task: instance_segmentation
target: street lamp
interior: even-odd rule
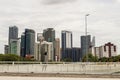
[[[88,54],[87,45],[87,17],[91,14],[86,14],[85,17],[85,36],[86,48],[86,62],[88,62],[88,57],[87,52]]]

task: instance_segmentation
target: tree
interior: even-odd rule
[[[17,55],[13,54],[5,54],[2,59],[2,61],[19,61],[20,59],[21,58]]]
[[[102,62],[108,62],[108,58],[104,57],[102,58],[100,58],[99,61]]]
[[[88,62],[86,61],[91,62],[97,62],[98,61],[98,57],[94,56],[90,53],[86,55],[85,55],[82,60],[82,62]]]
[[[0,61],[2,61],[4,56],[3,54],[0,54]]]
[[[65,58],[61,61],[68,62],[72,62],[72,59],[70,58]]]

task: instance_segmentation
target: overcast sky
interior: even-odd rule
[[[96,46],[100,46],[108,42],[111,42],[118,46],[118,51],[120,51],[120,46],[119,48],[120,42],[120,35],[119,37],[120,31],[120,0],[0,0],[0,53],[3,53],[4,51],[4,45],[7,44],[8,44],[8,32],[9,26],[11,26],[16,25],[19,29],[19,37],[25,28],[30,28],[35,30],[37,32],[35,33],[42,32],[44,28],[45,29],[51,27],[55,29],[56,31],[56,37],[61,37],[61,30],[69,30],[73,32],[73,46],[75,47],[79,47],[80,45],[80,36],[83,35],[84,35],[85,27],[84,23],[85,14],[90,14],[90,16],[88,16],[88,33],[96,37]]]

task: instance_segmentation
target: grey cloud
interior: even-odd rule
[[[69,3],[77,1],[78,0],[42,0],[42,3],[47,5],[60,4],[65,3]]]

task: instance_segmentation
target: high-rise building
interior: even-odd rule
[[[44,40],[48,42],[53,42],[53,56],[55,61],[55,30],[52,28],[48,28],[44,30],[43,33]]]
[[[9,27],[9,41],[10,43],[10,39],[17,39],[18,37],[18,27],[14,26],[10,26],[12,27]]]
[[[35,60],[41,61],[41,44],[44,40],[43,34],[41,33],[37,33],[37,43],[35,45],[35,55],[34,56]]]
[[[61,57],[60,52],[60,40],[61,39],[57,38],[55,40],[55,61],[60,61]]]
[[[35,49],[35,31],[31,29],[25,29],[25,32],[22,34],[21,39],[21,56],[24,57],[29,57],[27,56],[32,57],[33,57],[35,52],[34,47]]]
[[[79,48],[72,48],[72,54],[71,58],[73,62],[79,62],[80,60],[81,49]]]
[[[31,29],[25,29],[25,52],[26,56],[34,56],[34,52],[35,44],[35,31]]]
[[[21,57],[25,57],[26,53],[25,55],[25,34],[24,32],[21,36],[21,50],[20,55]]]
[[[19,56],[20,56],[20,39],[11,39],[10,42],[10,52],[11,54],[15,54]]]
[[[91,36],[89,35],[85,36],[81,36],[81,59],[79,60],[83,60],[82,59],[86,54],[91,53],[91,49],[90,51],[91,47]]]
[[[66,48],[65,50],[64,48],[64,53],[65,53],[63,58],[61,59],[65,60],[63,59],[68,59],[72,61],[72,48]]]
[[[95,36],[92,38],[91,47],[95,47]]]
[[[53,42],[51,42],[43,41],[41,44],[41,61],[43,62],[54,61],[54,57],[53,54],[54,56],[53,51]]]
[[[8,54],[9,52],[9,45],[5,45],[4,48],[4,54]]]
[[[18,27],[14,26],[10,26],[9,29],[9,36],[8,40],[9,48],[9,52],[11,52],[10,49],[10,40],[13,39],[18,39]]]
[[[62,30],[62,48],[72,48],[72,33],[73,32],[64,30],[63,32]]]
[[[72,40],[73,42],[72,37],[72,32],[70,31],[63,30],[62,33],[61,37],[62,43],[62,59],[67,58],[68,57],[66,52],[66,48],[68,50],[67,48],[70,48],[68,49],[72,48]]]
[[[48,28],[43,31],[43,36],[45,40],[45,41],[50,42],[54,42],[55,40],[55,30],[52,28]]]
[[[92,39],[90,49],[92,51],[90,51],[94,57],[95,55],[95,35]]]

